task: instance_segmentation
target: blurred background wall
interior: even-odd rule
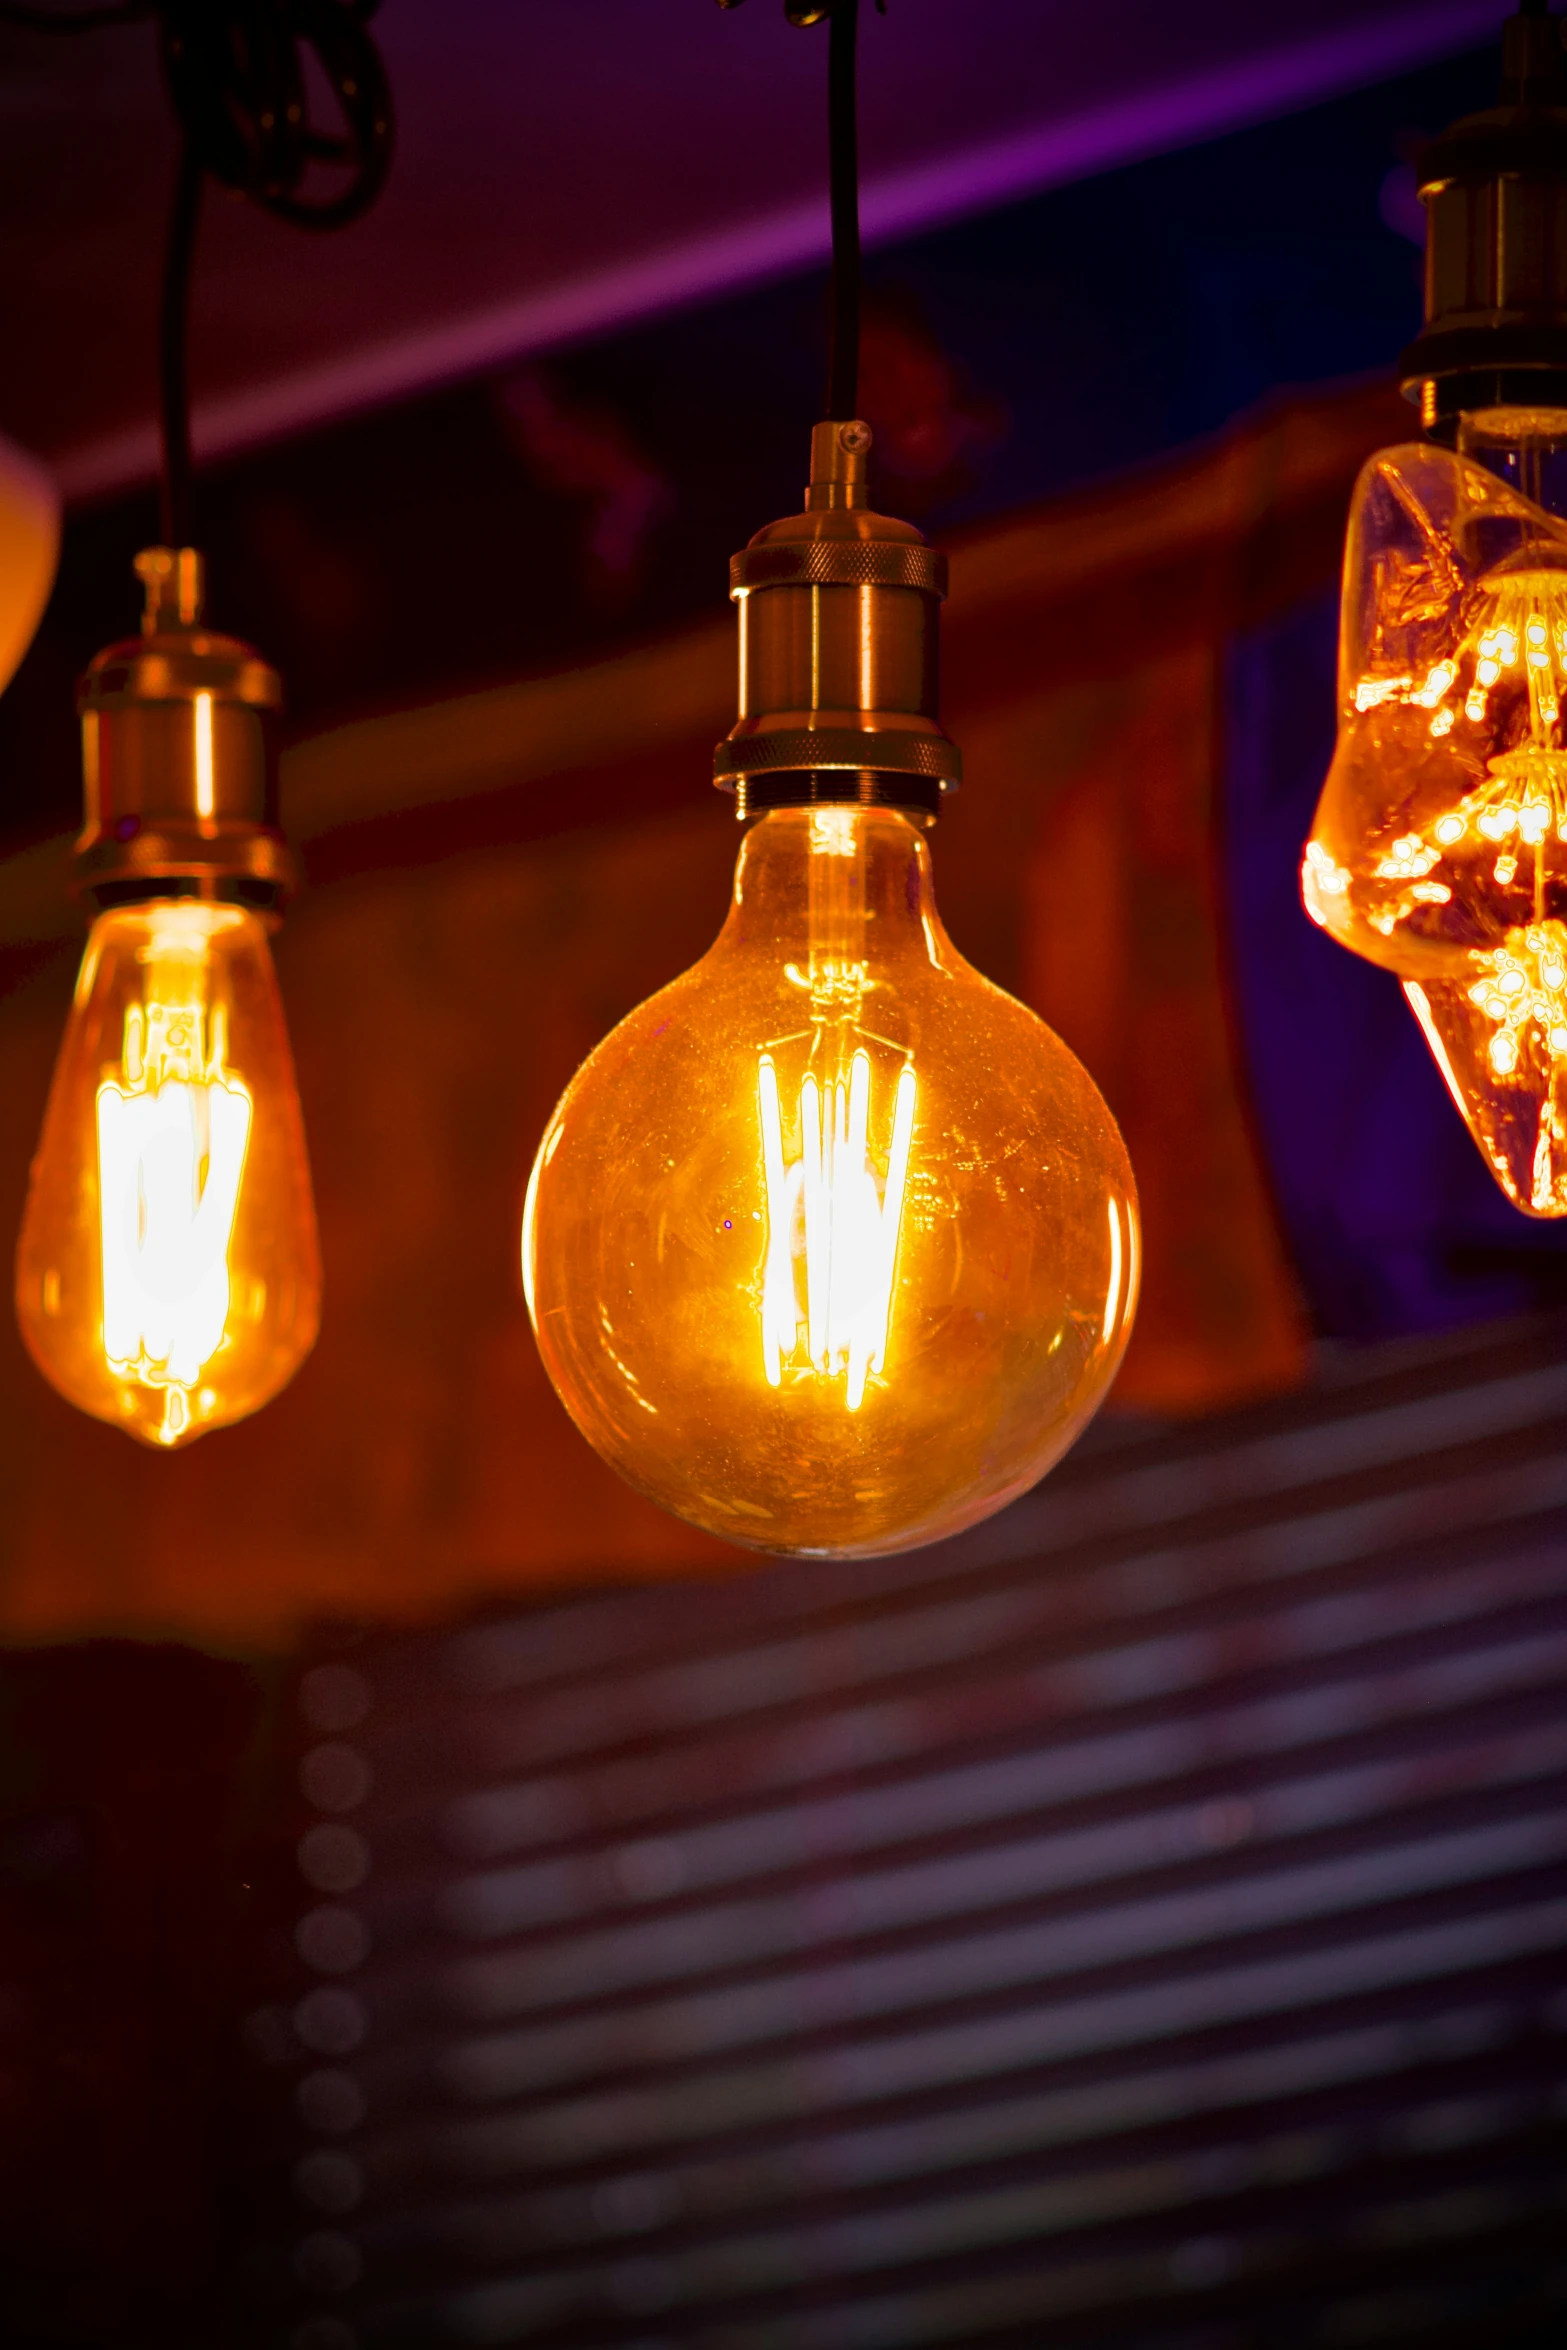
[[[723,913],[735,828],[704,779],[734,694],[727,555],[798,496],[826,329],[809,111],[821,58],[772,16],[611,11],[617,67],[593,72],[576,10],[542,10],[525,56],[489,9],[458,38],[416,7],[384,24],[405,121],[403,193],[355,240],[278,255],[239,213],[216,221],[197,285],[199,500],[216,617],[262,644],[289,684],[284,806],[310,882],[278,948],[322,1211],[327,1317],[318,1353],[268,1413],[166,1461],[68,1412],[1,1325],[0,2311],[25,2343],[972,2344],[1543,2344],[1562,2333],[1564,1801],[1561,1240],[1500,1200],[1390,980],[1334,950],[1298,914],[1294,868],[1332,742],[1336,567],[1350,485],[1366,454],[1412,429],[1390,371],[1419,317],[1419,141],[1490,92],[1489,10],[1309,10],[1269,47],[1246,12],[1109,10],[1102,25],[904,1],[865,34],[870,295],[864,380],[882,502],[952,550],[944,709],[971,778],[934,840],[939,894],[958,946],[1041,1011],[1092,1066],[1128,1135],[1148,1220],[1145,1303],[1111,1414],[1044,1491],[964,1543],[854,1573],[766,1565],[693,1535],[622,1489],[573,1433],[537,1365],[514,1274],[522,1179],[557,1090],[607,1025],[706,946]],[[151,50],[129,30],[91,61],[2,36],[19,137],[6,182],[14,314],[31,325],[0,421],[52,457],[74,497],[55,600],[1,709],[0,1201],[13,1229],[80,941],[63,886],[78,785],[71,681],[133,614],[129,556],[156,533],[143,471],[161,157],[131,161]],[[646,89],[668,98],[652,192]]]

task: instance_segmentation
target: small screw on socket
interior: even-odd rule
[[[858,455],[866,453],[872,444],[873,435],[870,427],[862,421],[852,421],[842,425],[838,436],[840,445],[847,454]]]

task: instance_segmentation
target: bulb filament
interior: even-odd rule
[[[230,1305],[229,1251],[252,1118],[250,1090],[224,1065],[227,1025],[224,1010],[153,1000],[126,1010],[121,1068],[98,1086],[96,1103],[102,1247],[103,1355],[116,1376],[166,1391],[161,1441],[173,1444],[190,1423],[190,1391],[223,1341]]]
[[[1563,704],[1567,694],[1567,574],[1543,567],[1510,574],[1493,584],[1483,617],[1454,656],[1437,661],[1422,679],[1411,674],[1361,679],[1354,697],[1358,714],[1395,703],[1430,711],[1429,734],[1437,740],[1452,734],[1461,720],[1489,742],[1522,731],[1522,737],[1485,758],[1486,778],[1421,829],[1402,833],[1386,847],[1373,868],[1373,881],[1400,885],[1367,909],[1367,920],[1387,938],[1417,913],[1436,920],[1435,909],[1451,905],[1470,864],[1478,859],[1499,889],[1532,889],[1534,921],[1546,918],[1547,846],[1567,838],[1567,750],[1563,744]],[[1321,898],[1342,893],[1332,859],[1313,841],[1304,880],[1308,911],[1320,922],[1328,919]]]
[[[853,1053],[848,1075],[823,1085],[809,1072],[801,1082],[798,1113],[799,1156],[786,1164],[777,1074],[770,1054],[759,1056],[758,1093],[767,1205],[767,1240],[762,1303],[763,1364],[770,1386],[781,1386],[785,1365],[822,1378],[846,1377],[846,1408],[859,1410],[869,1375],[884,1369],[917,1089],[913,1068],[905,1064],[897,1079],[884,1177],[879,1184],[870,1153],[870,1058],[863,1049]]]

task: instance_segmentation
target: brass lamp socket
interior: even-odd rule
[[[152,547],[134,560],[146,594],[141,636],[111,644],[96,656],[80,681],[76,701],[82,724],[84,827],[75,847],[75,888],[102,907],[173,895],[221,899],[275,914],[291,892],[298,874],[278,821],[275,719],[281,705],[281,679],[251,646],[203,626],[203,562],[196,549]]]
[[[714,784],[734,793],[741,819],[775,807],[845,801],[888,806],[928,818],[961,780],[961,755],[938,720],[938,619],[947,584],[947,562],[914,528],[871,511],[866,491],[866,460],[873,436],[865,422],[828,420],[814,427],[805,511],[763,528],[731,562],[731,593],[739,614],[739,721],[714,753]]]
[[[1421,160],[1419,192],[1427,214],[1424,327],[1399,361],[1403,390],[1420,406],[1423,425],[1436,437],[1450,438],[1459,411],[1506,405],[1567,407],[1567,68],[1560,17],[1541,12],[1514,15],[1503,26],[1503,69],[1498,106],[1456,123],[1438,137]]]

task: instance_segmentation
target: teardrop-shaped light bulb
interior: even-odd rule
[[[157,1447],[170,1448],[258,1409],[286,1383],[315,1342],[321,1271],[300,1107],[267,933],[292,884],[292,862],[278,824],[271,721],[280,701],[280,679],[252,647],[204,623],[202,558],[194,548],[151,547],[135,559],[147,596],[140,636],[104,647],[80,681],[85,825],[76,847],[77,886],[98,906],[52,1084],[18,1246],[16,1297],[21,1334],[41,1371],[70,1402]]]
[[[1026,1489],[1062,1454],[1105,1395],[1124,1349],[1138,1284],[1138,1220],[1131,1168],[1114,1120],[1086,1071],[1040,1019],[969,966],[946,937],[932,895],[929,851],[917,822],[887,807],[780,808],[760,818],[741,846],[729,919],[708,955],[626,1018],[585,1062],[550,1120],[528,1186],[523,1235],[524,1284],[544,1364],[579,1428],[624,1477],[669,1510],[727,1539],[774,1551],[862,1556],[928,1542],[977,1521]]]
[[[303,1127],[281,1002],[265,933],[256,915],[239,907],[169,899],[100,913],[90,934],[33,1164],[17,1259],[17,1309],[23,1337],[39,1369],[72,1404],[162,1448],[256,1411],[285,1385],[313,1346],[319,1322],[320,1262]]]

